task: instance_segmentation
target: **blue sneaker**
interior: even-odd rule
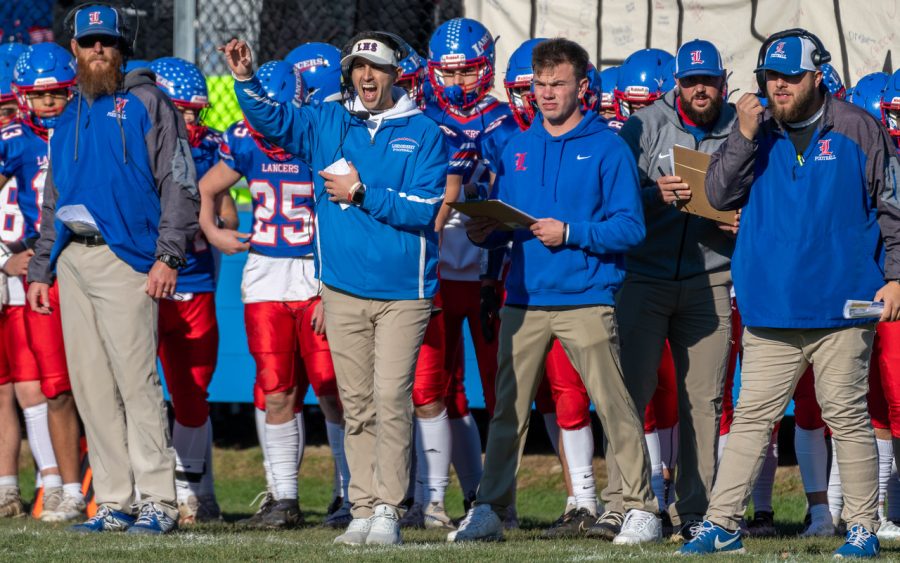
[[[846,537],[845,544],[834,552],[834,558],[873,558],[878,556],[880,551],[880,544],[876,535],[868,530],[860,524],[854,524],[848,531]]]
[[[84,522],[69,527],[68,530],[72,532],[81,533],[116,532],[122,532],[128,530],[135,522],[135,517],[102,505],[98,509],[94,516]]]
[[[132,534],[138,534],[157,535],[169,533],[177,527],[177,521],[165,512],[156,503],[148,502],[141,505],[139,515],[132,527],[128,529],[127,533]]]
[[[704,521],[692,540],[674,554],[679,555],[704,555],[716,553],[740,554],[745,553],[741,540],[740,531],[730,532],[719,526],[709,521]]]

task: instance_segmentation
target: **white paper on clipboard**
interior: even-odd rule
[[[350,173],[350,169],[346,159],[342,157],[324,169],[324,172],[337,175],[345,175]],[[350,203],[338,203],[343,211],[350,207]]]

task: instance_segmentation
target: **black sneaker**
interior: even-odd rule
[[[679,529],[670,536],[672,541],[686,544],[692,541],[702,530],[702,521],[685,521]]]
[[[622,513],[606,510],[589,529],[585,535],[588,537],[599,538],[611,541],[620,533],[622,524],[624,520],[624,516]]]
[[[748,524],[748,535],[752,537],[773,537],[777,535],[777,531],[774,524],[774,512],[766,511],[758,511],[754,513],[754,518]]]
[[[261,518],[259,527],[270,529],[285,529],[294,528],[303,525],[304,521],[304,517],[299,508],[298,501],[295,499],[278,500]]]
[[[266,490],[258,495],[250,505],[252,506],[262,498],[257,512],[248,518],[236,521],[236,526],[250,528],[259,527],[262,517],[272,509],[276,503],[273,495]]]
[[[573,508],[559,517],[549,528],[543,531],[541,537],[548,539],[580,537],[585,536],[588,530],[596,522],[597,518],[596,514],[592,513],[586,508],[575,509]]]

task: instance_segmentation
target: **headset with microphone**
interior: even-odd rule
[[[125,6],[102,1],[88,1],[80,4],[70,9],[64,20],[64,27],[72,38],[75,34],[75,16],[81,9],[92,6],[103,6],[111,8],[116,12],[119,28],[122,36],[120,40],[120,50],[124,58],[129,58],[133,56],[136,50],[137,39],[140,27],[140,17],[141,13],[132,2]],[[127,15],[131,15],[134,19],[135,24],[132,34],[132,27],[128,22]]]
[[[814,34],[802,28],[793,28],[773,34],[764,41],[761,46],[758,55],[756,69],[755,71],[757,83],[761,92],[766,92],[766,70],[760,68],[765,64],[765,56],[770,45],[779,40],[791,37],[796,37],[805,38],[812,42],[815,48],[811,54],[811,60],[816,67],[831,61],[831,55],[827,50],[821,40]]]
[[[364,40],[372,40],[380,42],[392,49],[394,58],[398,63],[409,55],[410,49],[406,41],[397,35],[389,32],[379,31],[363,31],[353,36],[341,49],[341,60],[350,55],[355,45]],[[352,83],[351,74],[352,67],[349,65],[341,70],[341,90],[343,98],[351,100],[350,114],[365,121],[371,116],[367,110],[354,110],[356,94],[355,89]]]

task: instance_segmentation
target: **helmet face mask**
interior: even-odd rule
[[[409,50],[410,54],[399,63],[400,72],[393,85],[404,89],[412,100],[419,106],[423,105],[424,100],[425,64],[423,59],[410,46]]]
[[[900,69],[887,79],[886,83],[880,93],[881,122],[887,127],[889,133],[896,141],[900,142]]]
[[[529,128],[538,112],[536,98],[533,89],[533,85],[530,78],[526,81],[512,82],[505,82],[505,88],[509,99],[509,103],[514,118],[522,131]]]

